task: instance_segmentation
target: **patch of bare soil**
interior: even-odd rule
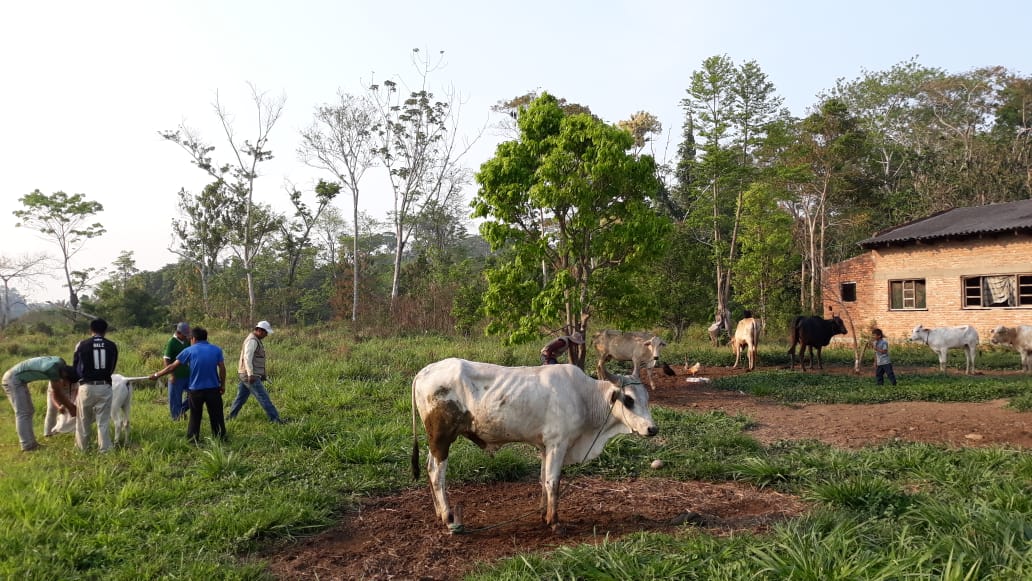
[[[559,515],[565,530],[557,535],[541,523],[538,511],[540,488],[536,482],[502,483],[463,486],[449,483],[450,501],[464,506],[464,522],[470,529],[485,528],[471,534],[451,535],[435,515],[428,487],[420,486],[392,496],[368,499],[330,530],[313,537],[272,548],[257,557],[268,562],[271,573],[282,579],[340,580],[361,579],[401,579],[442,580],[459,579],[476,565],[521,553],[553,550],[559,546],[601,542],[638,531],[671,532],[697,526],[714,535],[743,531],[761,532],[773,523],[801,515],[807,507],[797,498],[739,483],[684,482],[655,478],[611,482],[595,478],[564,479]],[[1004,408],[1006,402],[960,403],[901,402],[870,405],[789,405],[713,388],[709,383],[690,383],[683,367],[675,365],[676,377],[665,376],[656,369],[652,404],[696,411],[719,410],[755,420],[748,433],[765,444],[783,440],[816,439],[839,447],[856,448],[897,440],[926,442],[958,447],[1004,445],[1032,448],[1032,415]],[[714,378],[745,372],[724,368],[703,368],[697,376]],[[852,373],[851,369],[824,369],[826,373]],[[897,368],[902,381],[909,370]]]

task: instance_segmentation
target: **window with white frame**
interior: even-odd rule
[[[926,302],[925,279],[909,279],[907,280],[893,280],[889,282],[889,301],[891,310],[903,310],[926,309]]]
[[[1007,274],[1003,275],[990,275],[962,277],[963,307],[968,308],[995,308],[1026,306],[1032,306],[1032,274]]]

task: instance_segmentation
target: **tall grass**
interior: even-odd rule
[[[269,576],[260,563],[243,558],[271,542],[308,535],[332,523],[364,496],[382,494],[412,486],[408,465],[411,442],[410,381],[429,362],[451,356],[511,364],[537,364],[537,344],[508,349],[490,340],[429,337],[359,340],[329,326],[303,330],[281,329],[266,342],[271,364],[270,395],[290,424],[271,425],[255,402],[228,424],[229,442],[206,440],[197,448],[186,442],[184,424],[171,422],[161,393],[147,386],[135,392],[131,443],[106,455],[77,453],[68,434],[49,438],[43,451],[27,454],[19,452],[9,405],[0,410],[0,578],[23,579],[261,579]],[[569,467],[564,474],[615,478],[660,476],[677,479],[738,480],[797,494],[814,502],[815,512],[763,536],[713,537],[690,528],[675,536],[643,534],[590,546],[566,547],[548,556],[526,555],[484,566],[472,577],[487,579],[1021,579],[1032,574],[1032,462],[1026,452],[1004,448],[950,450],[924,444],[901,444],[844,452],[811,441],[764,446],[742,433],[750,418],[722,413],[692,413],[655,408],[662,435],[656,439],[616,438],[595,462]],[[975,400],[1028,395],[1025,377],[942,376],[934,371],[934,356],[927,352],[928,375],[902,377],[898,390],[873,391],[871,378],[761,371],[715,384],[794,401],[886,401],[890,399]],[[457,444],[448,469],[451,480],[490,482],[537,478],[538,462],[530,446],[510,446],[489,457],[464,440]],[[165,334],[132,331],[110,335],[120,346],[119,372],[140,376],[159,369]],[[25,335],[0,341],[0,368],[34,355],[55,354],[69,358],[77,338]],[[668,362],[686,358],[730,364],[729,353],[699,344],[673,344]],[[232,376],[243,333],[212,328],[211,341],[223,347]],[[45,385],[33,384],[40,437]],[[826,359],[831,366],[852,359],[849,353],[831,349]],[[653,457],[666,460],[662,471],[642,470]],[[763,365],[771,365],[781,347],[770,346]],[[232,380],[225,399],[233,397]]]

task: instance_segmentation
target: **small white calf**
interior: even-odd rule
[[[1024,325],[1020,325],[1013,327],[1007,327],[1002,325],[995,328],[991,333],[990,342],[995,345],[1009,345],[1016,349],[1020,355],[1021,361],[1022,371],[1028,373],[1032,372],[1032,326]]]
[[[948,352],[949,349],[964,349],[966,360],[965,373],[970,374],[975,372],[975,362],[979,341],[978,331],[972,326],[968,325],[951,327],[925,328],[919,324],[914,328],[910,340],[925,343],[939,356],[940,371],[945,372]]]
[[[148,378],[146,376],[127,378],[119,374],[112,374],[111,424],[114,430],[113,443],[124,445],[128,443],[130,427],[130,415],[132,399],[133,382]]]

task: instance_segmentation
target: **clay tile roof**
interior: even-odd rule
[[[1032,235],[1032,200],[1022,200],[1013,202],[951,209],[914,221],[878,232],[872,237],[859,243],[864,248],[893,245],[905,245],[925,241],[948,238],[963,238],[985,234],[992,234],[1015,231],[1021,231]]]

